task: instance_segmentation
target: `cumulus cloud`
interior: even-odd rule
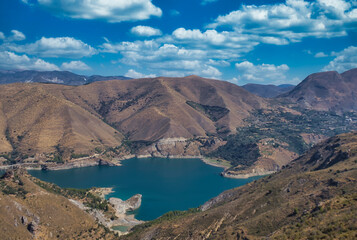
[[[82,71],[85,70],[89,70],[91,69],[88,65],[81,61],[73,61],[69,62],[65,62],[61,65],[61,69],[68,70],[78,70]]]
[[[325,71],[337,71],[341,73],[345,71],[349,70],[353,68],[357,68],[357,47],[355,46],[351,46],[337,53],[335,52],[331,54],[336,57],[326,66],[321,70]]]
[[[259,44],[285,45],[300,41],[304,38],[328,38],[346,36],[351,29],[355,29],[357,22],[357,1],[327,0],[308,1],[300,0],[287,0],[283,3],[278,3],[267,5],[242,5],[239,9],[224,16],[220,16],[204,29],[194,29],[178,28],[169,34],[151,40],[114,43],[107,41],[99,47],[99,51],[118,54],[120,57],[117,62],[136,67],[141,67],[149,71],[168,76],[183,76],[191,74],[217,78],[221,76],[221,69],[239,61],[246,53],[251,51]],[[268,64],[256,65],[257,69],[264,69],[269,72],[271,79],[285,79],[285,73],[289,70],[283,68],[287,65],[276,66]],[[239,80],[249,79],[260,82],[265,74],[246,70]],[[323,57],[322,53],[318,53],[315,57]],[[272,71],[270,67],[276,67]]]
[[[158,36],[162,35],[162,33],[159,29],[153,28],[149,26],[143,26],[139,25],[139,26],[134,27],[131,29],[131,33],[138,36],[146,36],[144,37]]]
[[[156,76],[155,74],[151,74],[147,75],[143,74],[132,69],[130,69],[125,75],[126,77],[135,78],[133,79],[144,78],[155,78]]]
[[[152,72],[157,72],[164,76],[183,76],[193,74],[208,77],[217,77],[221,76],[221,72],[216,68],[210,65],[214,65],[212,61],[216,61],[221,60],[213,58],[213,55],[218,56],[223,56],[223,53],[219,50],[212,52],[203,50],[187,49],[184,47],[180,47],[173,44],[161,43],[154,40],[146,40],[148,41],[124,42],[115,44],[109,43],[104,43],[101,47],[101,51],[115,53],[120,52],[123,58],[119,59],[121,63],[138,67],[142,67]]]
[[[33,43],[22,45],[17,45],[13,44],[5,46],[11,51],[27,53],[27,54],[39,56],[44,57],[58,57],[75,58],[79,58],[89,56],[96,54],[96,50],[89,45],[81,41],[71,37],[64,37],[50,38],[42,37],[41,39]]]
[[[263,42],[273,44],[287,44],[291,42],[297,42],[306,37],[327,38],[343,36],[347,36],[347,31],[354,27],[357,22],[357,14],[355,1],[333,0],[321,0],[308,2],[303,0],[286,0],[285,3],[258,6],[254,5],[242,5],[240,9],[223,16],[220,16],[211,24],[207,26],[211,28],[218,28],[221,26],[229,27],[235,32],[249,35],[254,39],[259,39]]]
[[[35,58],[31,58],[26,55],[18,55],[15,53],[7,51],[3,51],[1,52],[0,53],[0,68],[8,70],[8,69],[21,70],[37,70],[44,71],[59,70],[59,68],[55,65],[47,62],[41,59]]]
[[[208,42],[214,44],[219,45],[217,44],[222,44],[226,39],[225,35],[221,33],[219,33],[215,30],[208,30],[202,33],[201,31],[197,29],[191,30],[187,30],[184,28],[179,28],[174,31],[172,35],[177,39],[180,40],[200,40]]]
[[[9,37],[9,41],[21,41],[26,39],[26,36],[21,32],[17,30],[12,30],[11,33],[13,34]]]
[[[148,19],[152,16],[161,17],[162,13],[161,9],[154,5],[151,0],[37,0],[34,4],[59,16],[63,16],[76,19],[99,19],[114,23],[126,21],[131,21],[144,20]],[[24,1],[22,2],[28,3],[28,1]]]
[[[315,58],[319,58],[328,57],[328,55],[323,52],[319,52],[314,55]]]
[[[17,30],[11,30],[11,34],[8,36],[4,36],[6,35],[2,32],[0,32],[0,39],[6,41],[4,42],[8,42],[21,41],[26,39],[26,36],[21,32]]]
[[[266,82],[279,83],[286,82],[286,73],[290,68],[285,64],[279,65],[277,66],[273,64],[267,64],[255,65],[249,61],[245,61],[240,63],[236,63],[235,66],[237,68],[239,75],[236,79],[240,82],[249,83],[259,82],[257,83]]]

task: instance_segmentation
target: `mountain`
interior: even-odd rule
[[[340,74],[334,71],[311,74],[306,78],[290,92],[280,95],[279,97],[296,102],[302,107],[312,109],[326,111],[334,111],[339,113],[349,111],[357,111],[357,68],[355,68]]]
[[[194,209],[184,212],[175,211],[168,213],[157,219],[135,227],[130,235],[124,237],[123,239],[267,239],[321,239],[325,238],[338,239],[355,239],[357,231],[356,223],[357,205],[357,132],[333,137],[316,146],[278,172],[238,188],[226,191],[202,205],[199,209]]]
[[[286,84],[275,86],[277,85],[272,85],[254,84],[250,84],[252,83],[244,85],[241,87],[252,93],[261,97],[268,98],[273,98],[284,93],[286,93],[293,89],[295,87],[294,85]]]
[[[119,80],[124,80],[131,79],[126,77],[120,76],[107,76],[107,77],[96,75],[91,76],[87,77],[88,76],[79,75],[66,71],[37,71],[28,70],[24,71],[0,71],[0,84],[5,84],[23,82],[21,83],[27,82],[54,83],[68,85],[81,85],[86,84],[97,81],[114,80],[114,79]]]
[[[20,154],[23,156],[34,156],[35,154],[50,153],[55,152],[59,154],[68,156],[73,152],[87,153],[96,148],[114,147],[120,145],[123,137],[118,131],[102,121],[101,117],[94,115],[77,105],[60,96],[62,90],[73,87],[54,84],[40,84],[36,83],[32,84],[16,83],[17,84],[0,85],[0,153],[11,153],[14,159]],[[58,93],[57,96],[48,89]]]
[[[146,146],[167,138],[167,143],[144,150],[143,154],[150,154],[154,152],[164,156],[185,154],[190,155],[200,155],[199,148],[206,141],[198,139],[192,142],[193,138],[224,135],[236,131],[237,127],[244,124],[243,119],[247,117],[253,109],[266,107],[267,103],[262,99],[248,92],[236,85],[226,82],[201,78],[196,76],[191,76],[183,78],[167,78],[135,79],[128,81],[121,81],[117,80],[96,82],[79,86],[69,86],[57,84],[27,83],[19,83],[0,86],[0,153],[12,153],[4,157],[8,159],[17,159],[17,156],[30,157],[40,153],[63,155],[67,160],[73,153],[89,155],[94,154],[96,149],[106,149],[119,147],[125,144],[133,150]],[[163,146],[171,146],[168,152],[164,154]]]
[[[237,126],[243,125],[243,119],[249,116],[250,111],[257,108],[263,108],[267,105],[264,100],[248,92],[236,85],[227,82],[207,79],[196,76],[191,76],[183,78],[169,78],[135,79],[128,81],[116,81],[96,82],[92,84],[77,87],[70,90],[61,90],[64,98],[89,111],[93,114],[102,116],[108,123],[118,129],[131,140],[140,141],[156,141],[163,138],[191,138],[195,136],[205,136],[225,131],[234,132]],[[51,92],[50,87],[45,86]]]

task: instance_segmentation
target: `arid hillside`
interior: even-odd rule
[[[252,94],[233,84],[226,82],[201,78],[196,75],[183,78],[167,78],[139,79],[127,81],[115,81],[99,82],[61,91],[64,98],[101,117],[108,123],[116,127],[131,140],[155,141],[162,138],[205,136],[209,134],[234,132],[237,126],[241,126],[245,117],[249,116],[249,111],[258,108],[263,108],[267,105],[264,100]],[[50,87],[47,91],[53,91]]]
[[[149,144],[163,138],[192,138],[196,136],[225,135],[235,131],[237,127],[243,125],[243,119],[250,115],[250,110],[266,107],[266,102],[260,98],[235,85],[225,82],[200,78],[196,76],[191,76],[184,78],[167,78],[141,79],[126,81],[118,80],[99,82],[81,86],[69,86],[53,84],[13,84],[0,86],[0,136],[1,142],[0,153],[12,152],[12,156],[19,153],[31,156],[37,153],[45,153],[54,152],[60,155],[68,156],[73,153],[93,153],[96,148],[103,149],[120,146],[123,137],[131,141],[143,141]]]
[[[341,74],[334,71],[311,74],[290,92],[282,95],[280,97],[286,98],[298,103],[302,106],[310,109],[326,111],[334,111],[340,113],[348,111],[357,111],[357,69],[352,69]]]
[[[241,187],[227,191],[212,199],[198,209],[194,209],[184,212],[170,212],[158,219],[135,227],[132,233],[122,239],[267,239],[320,239],[324,238],[339,239],[355,239],[357,235],[356,215],[357,209],[357,132],[333,137],[316,146],[278,172]]]
[[[123,136],[119,132],[102,121],[99,117],[94,115],[77,105],[63,98],[51,93],[48,88],[61,90],[61,85],[27,84],[0,85],[0,152],[11,152],[14,157],[19,154],[31,156],[35,154],[55,152],[61,155],[67,155],[73,152],[82,153],[91,151],[97,147],[107,147],[120,145]]]
[[[1,239],[116,239],[115,234],[101,225],[89,214],[74,204],[68,199],[75,199],[79,198],[87,192],[85,190],[63,189],[51,185],[34,178],[21,169],[15,171],[7,172],[0,180],[0,225]]]

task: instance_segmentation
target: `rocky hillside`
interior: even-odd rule
[[[117,146],[121,152],[123,143],[136,153],[142,148],[162,139],[177,139],[173,143],[197,137],[224,136],[236,131],[236,127],[243,125],[243,119],[249,116],[252,110],[258,108],[265,108],[267,104],[264,100],[235,85],[225,82],[206,79],[194,76],[184,78],[167,78],[139,79],[127,81],[105,81],[79,86],[69,86],[54,84],[12,84],[0,86],[0,151],[6,159],[16,159],[18,155],[24,157],[44,153],[53,153],[68,159],[73,155],[80,154],[91,155],[99,151],[110,148],[114,150]],[[200,155],[198,142],[190,147],[185,143],[176,150],[178,156],[188,149],[187,155]],[[169,154],[173,155],[173,150],[166,150]],[[150,154],[150,150],[145,150],[143,154]],[[155,147],[155,152],[162,151]]]
[[[138,79],[127,81],[115,81],[97,82],[92,84],[69,89],[62,88],[60,91],[46,86],[47,91],[57,94],[94,114],[102,117],[106,122],[115,127],[131,140],[154,141],[164,138],[191,138],[195,136],[206,136],[211,134],[234,132],[237,126],[242,125],[243,119],[250,115],[249,112],[254,109],[266,107],[266,102],[262,99],[233,84],[222,81],[201,78],[196,75],[183,78],[166,78]]]
[[[273,98],[279,95],[286,93],[290,91],[295,87],[294,85],[286,84],[275,86],[277,85],[272,85],[254,84],[246,84],[241,87],[252,93],[261,97],[268,98]]]
[[[26,70],[24,71],[0,71],[0,84],[21,83],[37,82],[42,83],[52,83],[68,85],[81,85],[91,83],[96,81],[115,80],[113,79],[120,80],[124,80],[131,79],[123,76],[101,76],[97,75],[89,76],[78,75],[67,71],[40,71]]]
[[[316,146],[278,172],[241,187],[227,191],[205,203],[200,209],[183,212],[171,212],[156,220],[135,227],[133,232],[124,239],[260,239],[268,237],[270,239],[320,239],[324,238],[341,239],[355,239],[357,235],[356,219],[357,205],[357,132],[333,137]]]
[[[102,208],[107,205],[92,194],[88,194],[86,190],[62,189],[34,178],[21,170],[7,172],[0,180],[0,225],[1,239],[115,239],[117,236],[102,225],[98,224],[94,217],[74,204],[74,200],[70,201],[69,199],[83,199],[87,205],[96,208]]]
[[[280,97],[297,102],[300,106],[311,109],[326,111],[333,111],[339,113],[349,111],[357,111],[357,69],[352,69],[341,74],[334,71],[317,73],[310,75],[291,91],[288,93],[281,95]]]

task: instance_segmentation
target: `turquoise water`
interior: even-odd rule
[[[155,158],[139,159],[135,158],[127,160],[121,162],[123,166],[117,167],[100,166],[56,171],[29,171],[30,174],[45,181],[52,182],[62,187],[79,188],[102,187],[113,187],[115,192],[107,196],[110,197],[117,197],[125,200],[138,193],[143,195],[141,207],[135,213],[137,219],[144,220],[151,220],[156,218],[169,211],[176,210],[186,210],[190,208],[197,207],[201,205],[211,198],[216,196],[225,190],[240,186],[259,178],[259,177],[244,179],[234,179],[224,178],[219,175],[222,169],[208,165],[197,159],[169,159]]]

